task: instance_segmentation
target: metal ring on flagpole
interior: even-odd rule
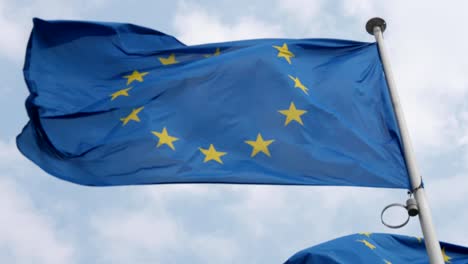
[[[405,209],[406,211],[407,207],[405,205],[397,203],[394,203],[387,206],[382,210],[381,215],[381,220],[382,224],[383,224],[388,227],[393,229],[397,229],[402,227],[406,225],[409,221],[410,219],[410,215],[408,215],[408,218],[402,224],[398,225],[391,225],[385,222],[383,218],[383,216],[386,210],[392,207],[401,207]]]

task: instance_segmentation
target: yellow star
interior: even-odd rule
[[[295,56],[291,51],[290,52],[286,43],[284,43],[281,47],[279,46],[272,46],[279,51],[277,57],[281,57],[285,58],[288,63],[291,64],[291,57],[295,57]]]
[[[179,62],[175,59],[175,55],[173,52],[169,57],[165,58],[164,57],[160,57],[158,58],[160,62],[164,65],[169,65],[178,63]]]
[[[415,237],[418,241],[420,244],[422,242],[422,238],[420,237]]]
[[[373,233],[367,232],[362,232],[358,234],[366,236],[369,238],[371,237],[369,236]]]
[[[134,87],[128,87],[130,88],[125,88],[118,91],[108,96],[111,96],[111,101],[112,101],[118,97],[121,96],[129,96],[128,91]]]
[[[280,113],[286,116],[285,126],[287,126],[292,120],[296,121],[302,125],[303,125],[302,118],[301,120],[301,115],[305,114],[308,111],[302,110],[297,110],[293,102],[291,102],[289,109],[285,110],[283,110],[277,111]]]
[[[221,54],[220,49],[221,48],[217,48],[214,54],[209,54],[203,55],[207,58],[214,56],[219,56]]]
[[[450,261],[452,258],[446,254],[445,249],[446,248],[442,248],[442,252],[443,258],[445,263],[451,263]]]
[[[227,154],[227,152],[218,152],[211,143],[208,149],[199,148],[201,152],[205,155],[204,161],[205,163],[211,160],[214,160],[221,164],[223,164],[221,157]]]
[[[296,85],[293,87],[301,89],[304,93],[308,95],[308,88],[302,84],[298,77],[294,77],[290,75],[288,75],[290,79],[294,81],[294,85]]]
[[[173,142],[179,140],[178,138],[171,136],[168,133],[166,127],[164,127],[162,131],[162,132],[151,131],[159,140],[157,145],[158,149],[161,145],[165,144],[169,146],[172,150],[175,150],[175,148],[173,144]]]
[[[253,157],[260,152],[262,152],[268,156],[269,157],[271,156],[269,151],[268,148],[269,145],[275,141],[273,140],[267,140],[265,141],[262,137],[260,133],[258,133],[256,141],[245,141],[245,143],[253,147],[252,154],[251,152],[251,157]]]
[[[357,241],[362,243],[366,246],[372,250],[373,250],[377,247],[375,246],[366,240],[357,240]]]
[[[136,70],[132,72],[132,74],[122,77],[127,79],[127,85],[131,84],[134,80],[135,81],[143,82],[143,77],[149,73],[147,72],[141,72],[141,73]]]
[[[393,264],[391,262],[385,259],[384,260],[385,264]]]
[[[140,122],[140,120],[138,116],[138,113],[145,107],[140,107],[136,109],[133,109],[131,113],[127,116],[123,118],[119,119],[123,122],[123,126],[125,126],[128,122],[132,120],[138,122]]]

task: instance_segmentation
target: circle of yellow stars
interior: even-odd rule
[[[134,70],[131,73],[123,76],[126,81],[126,87],[119,90],[109,95],[111,101],[117,100],[121,97],[129,97],[135,86],[129,86],[135,83],[142,83],[149,72]],[[264,139],[261,133],[258,133],[255,140],[247,140],[243,142],[252,147],[251,158],[255,157],[260,153],[268,157],[271,157],[269,146],[276,140],[272,139]],[[293,101],[289,103],[289,108],[278,110],[279,113],[285,117],[284,126],[287,126],[294,122],[304,126],[302,116],[308,112],[302,109],[298,109]],[[167,128],[163,127],[161,131],[150,131],[158,140],[156,148],[159,148],[165,145],[172,150],[176,150],[174,143],[180,139],[170,134]],[[207,148],[200,147],[199,151],[205,156],[203,162],[213,161],[223,165],[222,157],[229,153],[220,151],[211,143]],[[281,46],[273,46],[278,52],[277,57],[285,60],[288,64],[292,65],[292,58],[295,58],[295,54],[291,51],[286,43]],[[144,110],[143,106],[133,109],[127,116],[120,118],[123,127],[127,125],[132,121],[137,122],[141,121],[139,116],[140,112]],[[166,56],[158,56],[157,58],[162,66],[167,66],[179,63],[174,52]],[[295,88],[301,90],[305,95],[309,95],[309,90],[307,86],[303,84],[298,76],[288,75]],[[204,55],[205,59],[221,55],[221,49],[217,48],[213,53]]]
[[[122,77],[127,79],[126,84],[128,87],[121,89],[109,95],[112,102],[120,97],[130,97],[129,93],[134,87],[129,85],[135,82],[143,82],[145,77],[150,72],[142,72],[135,70],[131,73]],[[265,140],[259,132],[255,140],[246,140],[245,143],[252,147],[251,158],[254,158],[257,154],[262,153],[268,157],[272,157],[268,147],[276,140],[272,139]],[[298,109],[294,102],[290,102],[288,109],[278,110],[279,113],[285,116],[284,126],[288,126],[292,121],[304,126],[301,116],[308,112],[302,109]],[[155,148],[159,148],[165,145],[175,152],[176,149],[173,143],[179,140],[177,137],[170,135],[166,127],[163,127],[161,131],[150,131],[159,140]],[[228,154],[228,152],[218,151],[212,143],[206,148],[199,147],[199,151],[205,156],[203,162],[213,161],[223,165],[222,157]],[[288,64],[292,65],[292,58],[295,58],[295,54],[289,50],[289,46],[285,43],[281,46],[273,46],[278,52],[277,57],[285,60]],[[130,114],[120,119],[122,126],[126,126],[131,121],[140,122],[139,113],[145,108],[142,106],[132,110]],[[370,242],[372,233],[367,232],[359,233],[364,238],[355,240],[372,251],[378,248]],[[179,63],[174,52],[167,57],[158,57],[159,62],[164,66],[172,65]],[[300,89],[305,95],[309,95],[307,86],[303,84],[297,76],[287,75],[294,83],[294,88]],[[221,51],[218,47],[214,53],[204,55],[205,59],[221,55]],[[442,254],[445,263],[451,263],[451,257],[447,255],[444,248],[441,248]],[[382,259],[383,263],[388,264],[393,264],[388,259]],[[419,243],[423,243],[421,238],[416,238]]]

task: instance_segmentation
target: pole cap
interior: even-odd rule
[[[383,32],[384,32],[386,28],[386,24],[385,20],[379,17],[373,17],[375,18],[371,18],[366,24],[366,30],[369,34],[373,35],[374,33],[373,31],[376,26],[380,27],[382,31]]]

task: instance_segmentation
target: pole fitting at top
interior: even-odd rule
[[[375,18],[371,18],[366,24],[366,30],[369,34],[374,35],[374,29],[376,26],[381,28],[382,33],[384,32],[386,28],[386,24],[385,20],[379,17],[373,17]]]

